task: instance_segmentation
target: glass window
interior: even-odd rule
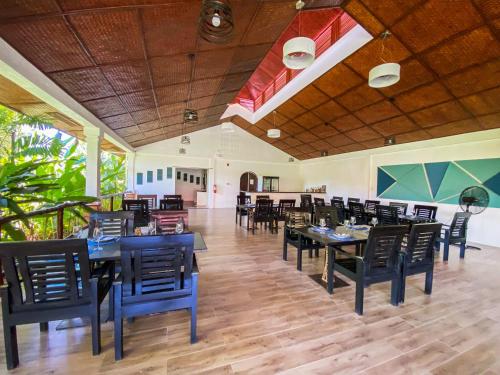
[[[200,185],[200,177],[196,177],[196,184],[199,185]]]
[[[193,183],[194,181],[194,176],[192,175],[190,175],[190,183]]]
[[[137,185],[142,185],[143,183],[143,173],[137,173]]]
[[[163,169],[157,169],[157,181],[162,181],[163,179]]]
[[[183,181],[186,182],[187,182],[187,178],[188,174],[186,173],[184,173],[183,176]]]
[[[181,180],[181,172],[179,171],[177,171],[177,180]]]
[[[265,192],[279,192],[279,177],[268,176],[264,176],[263,179],[263,186],[262,190]]]
[[[172,179],[172,167],[167,167],[167,179]]]
[[[147,183],[152,183],[153,181],[153,171],[147,171]]]

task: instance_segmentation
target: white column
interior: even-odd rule
[[[216,194],[213,193],[213,185],[216,184],[216,177],[215,164],[216,166],[215,158],[210,158],[209,161],[209,167],[207,171],[207,187],[208,197],[207,195],[208,201],[208,207],[211,208],[215,208],[216,202]],[[220,192],[220,187],[218,187],[218,188]]]
[[[135,161],[136,153],[134,152],[127,152],[126,157],[126,162],[127,168],[126,172],[127,178],[127,184],[126,191],[135,192]]]
[[[100,197],[100,175],[101,153],[101,143],[103,136],[102,129],[86,127],[84,130],[84,134],[86,138],[87,148],[86,171],[86,188],[85,193],[87,196]]]

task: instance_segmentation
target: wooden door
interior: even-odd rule
[[[240,189],[241,191],[252,192],[256,192],[257,190],[257,177],[255,173],[251,172],[246,172],[241,175],[240,180]]]

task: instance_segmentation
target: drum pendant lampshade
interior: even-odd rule
[[[289,40],[284,44],[283,49],[283,62],[286,67],[290,69],[298,70],[307,68],[314,62],[316,45],[314,40],[306,37],[297,37]]]
[[[368,83],[370,87],[377,88],[381,88],[390,86],[396,83],[400,80],[400,65],[396,63],[386,63],[376,66],[370,70],[369,75],[369,79]]]
[[[269,129],[267,132],[267,136],[270,138],[279,138],[281,134],[280,130],[278,129]]]

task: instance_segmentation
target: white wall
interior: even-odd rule
[[[333,195],[358,197],[362,199],[376,199],[377,166],[389,165],[474,159],[496,158],[500,157],[500,129],[493,130],[394,146],[310,160],[301,163],[301,173],[304,183],[304,188],[326,184],[329,199]],[[482,214],[473,216],[469,224],[469,241],[496,246],[500,246],[500,236],[498,232],[500,221],[500,209],[489,207]],[[444,223],[450,223],[455,212],[460,208],[456,205],[431,203],[439,207],[437,215],[438,220]],[[410,201],[410,210],[416,202]]]
[[[176,176],[176,168],[207,169],[207,186],[209,207],[234,207],[239,188],[240,177],[244,172],[251,171],[257,174],[260,183],[263,176],[280,176],[280,191],[300,191],[303,185],[300,175],[299,163],[288,163],[289,155],[268,144],[236,126],[234,133],[224,134],[220,131],[220,125],[190,134],[191,145],[182,145],[186,150],[186,155],[181,155],[177,152],[181,146],[179,137],[140,147],[136,151],[134,161],[134,168],[128,167],[136,173],[140,172],[144,173],[144,184],[139,186],[135,185],[127,188],[141,194],[156,194],[161,197],[165,194],[174,194],[174,188],[164,181],[156,182],[156,169],[159,168],[174,167],[174,180]],[[153,183],[146,183],[146,170],[154,170],[155,176]],[[217,185],[217,193],[213,194],[213,184]]]
[[[175,184],[175,194],[182,195],[184,201],[196,201],[196,192],[201,191],[202,187],[202,182],[203,170],[199,169],[176,168],[176,173],[181,172],[181,180],[176,179]],[[199,178],[200,184],[196,185],[196,180],[197,176]],[[185,172],[187,175],[187,180],[188,181],[184,182],[184,176]],[[190,176],[193,175],[193,183],[190,182]]]

